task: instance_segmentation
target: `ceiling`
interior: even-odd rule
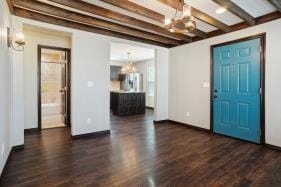
[[[144,60],[153,59],[155,54],[154,49],[141,47],[128,44],[120,43],[111,43],[111,51],[110,60],[112,61],[127,62],[128,60],[128,51],[130,54],[130,59],[134,62],[142,61]]]
[[[281,0],[185,0],[185,2],[192,6],[192,15],[196,18],[197,28],[194,32],[182,34],[171,33],[163,27],[165,16],[172,17],[175,13],[175,6],[176,8],[180,0],[82,0],[7,0],[11,12],[15,15],[26,18],[86,31],[151,44],[166,47],[172,47],[201,40],[234,31],[246,28],[281,18]],[[225,12],[220,14],[216,13],[217,8],[226,8]]]

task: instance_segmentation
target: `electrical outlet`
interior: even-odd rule
[[[93,81],[88,81],[87,83],[87,87],[90,87],[88,88],[93,87]]]
[[[190,112],[186,112],[186,116],[189,117],[190,116]]]
[[[1,153],[2,157],[3,157],[5,150],[5,144],[3,143],[1,147],[2,147],[1,150],[2,150]]]
[[[92,123],[92,119],[90,118],[87,119],[87,124],[91,124]]]
[[[210,87],[210,83],[208,82],[203,82],[203,88],[209,88]]]

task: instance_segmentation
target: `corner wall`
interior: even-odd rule
[[[11,99],[12,91],[12,76],[11,67],[12,69],[11,60],[11,52],[7,45],[7,28],[10,24],[11,19],[8,7],[5,1],[0,1],[0,176],[7,160],[9,154],[11,150],[12,145],[11,140],[12,140],[11,135],[11,125],[12,97]]]
[[[281,110],[281,101],[280,97],[281,93],[281,88],[280,84],[281,78],[281,64],[280,51],[281,37],[280,33],[281,27],[281,19],[242,30],[220,36],[197,42],[170,49],[169,80],[169,119],[196,126],[201,127],[206,129],[210,129],[210,88],[203,87],[204,82],[210,83],[210,46],[228,41],[246,37],[266,32],[266,47],[265,96],[265,135],[266,143],[281,147],[281,115],[279,114]],[[191,116],[186,116],[188,111]]]

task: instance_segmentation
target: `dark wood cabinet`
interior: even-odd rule
[[[119,79],[119,75],[121,71],[122,67],[120,66],[112,66],[114,65],[110,66],[110,80],[118,80]]]
[[[110,97],[111,95],[111,108],[114,115],[122,116],[138,114],[144,114],[145,112],[145,93],[143,92],[111,92]]]

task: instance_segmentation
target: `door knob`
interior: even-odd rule
[[[214,98],[217,98],[217,95],[214,95]]]

